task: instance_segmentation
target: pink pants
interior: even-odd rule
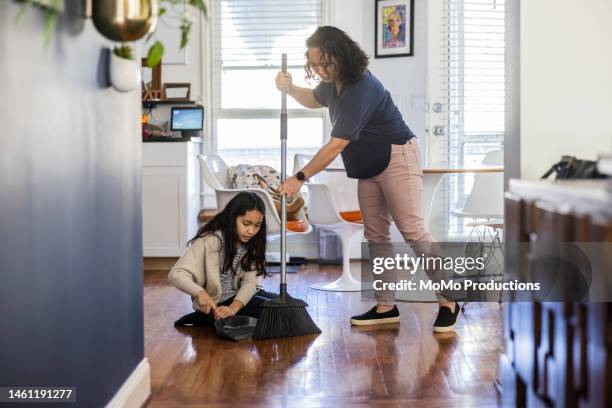
[[[421,198],[423,186],[423,177],[420,151],[415,139],[411,139],[405,145],[392,145],[391,157],[388,167],[381,173],[376,176],[358,181],[358,200],[364,223],[365,231],[365,238],[368,240],[371,258],[378,256],[393,256],[390,237],[390,226],[392,218],[406,242],[413,247],[432,242],[433,238],[427,230],[421,215]],[[375,296],[379,304],[393,305],[395,295],[394,291],[376,291]],[[386,282],[395,282],[395,274],[385,272],[380,277]]]

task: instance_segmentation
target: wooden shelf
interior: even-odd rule
[[[150,104],[152,108],[158,105],[196,105],[196,101],[186,100],[145,100],[147,101],[142,101],[142,105],[145,106],[148,104]]]

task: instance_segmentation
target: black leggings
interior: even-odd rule
[[[255,294],[251,299],[236,315],[244,315],[256,318],[259,317],[261,306],[264,302],[279,296],[277,294],[260,289]],[[174,322],[174,327],[185,326],[213,326],[215,320],[212,312],[207,314],[200,311],[196,311],[183,316]],[[233,301],[235,297],[231,297],[218,305],[219,306],[229,306]]]

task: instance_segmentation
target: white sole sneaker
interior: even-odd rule
[[[450,308],[446,307],[440,307],[436,320],[433,327],[433,332],[440,333],[444,333],[449,332],[454,330],[460,314],[461,310],[459,304],[455,302],[455,311],[451,313]],[[436,324],[439,320],[441,325],[436,326]]]
[[[400,317],[396,317],[384,318],[379,319],[361,320],[350,319],[351,326],[352,325],[359,326],[363,326],[381,324],[392,323],[396,323],[400,321]]]
[[[440,333],[444,333],[452,331],[456,330],[455,329],[456,324],[451,325],[453,326],[440,327],[434,326],[433,328],[433,332]]]

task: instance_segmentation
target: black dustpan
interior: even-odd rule
[[[238,315],[240,316],[232,316],[225,319],[215,321],[215,328],[218,336],[236,341],[240,341],[251,338],[255,329],[257,323],[257,319],[252,317]]]

